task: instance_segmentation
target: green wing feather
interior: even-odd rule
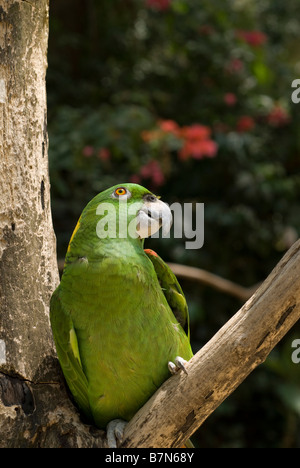
[[[168,303],[176,318],[186,333],[189,339],[189,316],[187,303],[184,294],[176,277],[172,271],[164,261],[151,249],[145,249],[144,251],[153,264],[156,273],[160,284]],[[183,448],[194,448],[193,442],[189,439],[184,443]]]
[[[164,261],[153,250],[149,249],[145,249],[144,251],[153,264],[155,271],[162,289],[169,305],[175,317],[182,327],[189,338],[189,319],[188,308],[186,300],[183,292],[181,288],[175,275]]]
[[[50,317],[53,334],[59,360],[65,377],[71,392],[73,395],[81,410],[85,413],[87,417],[92,418],[88,396],[88,384],[87,379],[83,371],[81,364],[80,354],[78,346],[77,336],[70,316],[64,311],[59,297],[60,287],[58,287],[51,298],[50,309]]]

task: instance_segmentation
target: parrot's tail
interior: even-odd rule
[[[195,448],[193,444],[190,439],[187,439],[182,447],[183,448]]]

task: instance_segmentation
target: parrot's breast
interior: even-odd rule
[[[66,310],[70,313],[77,337],[82,367],[88,381],[88,389],[90,405],[95,422],[99,427],[103,427],[114,418],[130,419],[135,413],[149,398],[169,375],[167,361],[172,361],[179,355],[188,360],[192,355],[188,338],[172,313],[160,286],[152,264],[146,257],[125,259],[105,257],[100,260],[75,262],[69,265],[62,278],[61,299]]]

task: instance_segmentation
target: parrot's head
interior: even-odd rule
[[[101,193],[96,198],[98,202],[96,214],[101,216],[97,225],[97,229],[98,237],[114,237],[115,232],[117,237],[124,237],[128,235],[134,238],[138,238],[142,239],[154,234],[162,227],[164,233],[169,232],[172,222],[172,217],[170,209],[167,204],[163,202],[155,195],[145,188],[137,184],[129,183],[124,183],[113,187]]]
[[[68,256],[76,255],[77,250],[84,245],[94,248],[103,244],[112,239],[128,239],[133,242],[143,241],[143,239],[154,234],[162,227],[163,234],[167,234],[171,228],[172,220],[171,210],[167,204],[163,202],[155,195],[145,188],[139,185],[131,183],[124,183],[112,187],[98,194],[91,200],[83,211],[71,238],[68,249]]]

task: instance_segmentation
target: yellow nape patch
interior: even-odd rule
[[[68,253],[70,251],[70,247],[73,239],[80,226],[80,223],[81,217],[80,217],[73,232],[71,237],[69,243],[67,250]]]

